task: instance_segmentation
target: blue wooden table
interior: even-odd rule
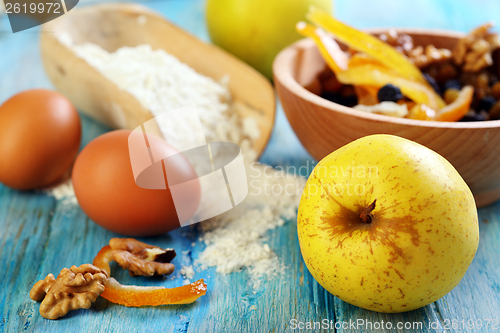
[[[291,321],[304,322],[333,321],[341,332],[370,332],[362,327],[354,328],[350,323],[363,320],[394,328],[377,330],[390,332],[465,331],[492,332],[500,330],[500,202],[479,210],[480,242],[476,257],[461,283],[450,293],[440,300],[426,307],[404,314],[382,314],[364,310],[343,302],[325,291],[310,275],[301,257],[296,232],[296,221],[288,221],[284,226],[270,232],[268,243],[287,267],[286,273],[265,282],[265,287],[254,293],[246,271],[221,276],[212,269],[196,272],[194,279],[204,278],[208,286],[208,294],[191,305],[148,308],[128,308],[112,304],[101,298],[88,310],[73,311],[61,320],[49,321],[38,314],[39,305],[28,298],[30,286],[50,272],[57,273],[61,268],[91,262],[98,249],[116,235],[96,225],[76,206],[71,206],[42,193],[27,193],[15,191],[0,185],[0,332],[37,331],[84,332],[266,332],[299,331]],[[466,31],[488,20],[500,20],[500,2],[496,0],[482,1],[461,0],[377,1],[339,1],[335,7],[336,16],[344,21],[361,28],[388,26],[423,27]],[[0,103],[16,92],[30,88],[51,86],[41,65],[37,28],[15,34],[10,33],[6,16],[0,18]],[[260,161],[272,165],[311,165],[312,159],[302,147],[291,130],[279,104],[277,120],[272,138]],[[166,1],[146,1],[145,4],[161,12],[175,23],[203,39],[208,40],[203,13],[203,0],[170,0]],[[191,265],[205,246],[198,239],[198,229],[194,227],[180,229],[161,237],[140,239],[161,246],[176,248],[178,255],[174,262],[177,267]],[[131,279],[124,270],[116,270],[115,275],[123,284],[156,284],[171,287],[182,285],[182,279],[178,272],[164,280]],[[83,116],[83,145],[108,129]],[[461,328],[474,320],[475,330]]]

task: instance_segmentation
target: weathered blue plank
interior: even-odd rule
[[[298,244],[295,221],[288,221],[285,226],[269,232],[269,244],[288,268],[285,274],[266,281],[255,294],[245,271],[223,276],[210,269],[196,273],[193,280],[204,278],[209,287],[207,294],[192,305],[134,309],[111,304],[100,298],[90,310],[74,311],[61,320],[51,321],[41,318],[38,313],[39,304],[29,300],[28,293],[33,283],[50,272],[56,273],[63,267],[90,262],[100,248],[116,235],[103,229],[91,222],[79,208],[66,205],[42,193],[22,193],[0,186],[0,332],[34,331],[153,332],[239,332],[248,331],[271,332],[292,331],[290,319],[306,322],[326,319],[339,322],[361,319],[374,323],[389,322],[395,327],[398,322],[407,323],[416,322],[423,323],[423,327],[410,330],[389,330],[393,332],[427,332],[429,322],[435,322],[440,332],[449,319],[451,332],[459,332],[464,330],[451,327],[451,320],[461,321],[499,319],[500,293],[500,203],[479,210],[481,239],[477,255],[462,282],[447,296],[435,303],[421,309],[402,314],[380,314],[355,307],[341,301],[327,292],[312,278],[303,262]],[[430,27],[465,31],[485,21],[495,19],[500,13],[500,2],[492,0],[475,3],[471,1],[438,1],[426,0],[410,2],[380,1],[336,1],[336,15],[346,22],[359,27],[392,26]],[[0,19],[0,101],[21,90],[34,87],[51,87],[41,65],[38,49],[38,35],[27,32],[14,35],[5,32],[8,27],[5,17]],[[260,160],[274,166],[307,166],[310,172],[314,162],[295,137],[280,108],[271,142]],[[203,0],[146,1],[148,6],[160,11],[177,24],[203,39],[208,40],[203,14]],[[177,268],[192,264],[204,247],[198,240],[199,235],[197,225],[175,231],[165,236],[140,239],[157,245],[176,248],[178,256],[174,261]],[[123,283],[177,287],[183,283],[178,271],[166,279],[131,278],[128,273],[113,265],[113,275]],[[107,129],[83,116],[84,134],[83,145]],[[353,330],[348,327],[337,330],[362,332],[371,330]],[[483,327],[478,332],[492,331]]]

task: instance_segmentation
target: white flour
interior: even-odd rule
[[[228,141],[238,144],[241,148],[246,161],[254,161],[257,155],[251,148],[252,142],[261,135],[255,119],[251,118],[242,119],[230,108],[231,96],[226,82],[217,82],[212,79],[199,74],[176,58],[161,50],[153,51],[149,45],[142,45],[134,48],[124,47],[113,53],[109,53],[98,46],[91,44],[73,45],[68,35],[61,35],[59,40],[74,49],[77,55],[85,60],[118,86],[133,95],[156,116],[194,103],[196,105],[207,141]],[[286,175],[267,166],[255,163],[246,165],[249,183],[249,193],[246,199],[235,208],[221,215],[201,223],[202,237],[206,247],[194,264],[199,268],[216,267],[217,272],[225,274],[235,272],[247,268],[254,288],[259,286],[261,278],[266,275],[275,275],[284,269],[277,256],[265,241],[265,237],[268,231],[284,224],[286,219],[295,219],[302,187],[306,184],[304,179]],[[158,123],[162,133],[169,133],[169,139],[182,129],[166,123]],[[194,275],[193,266],[181,268],[181,273],[187,281]],[[184,124],[188,129],[190,124]],[[175,142],[169,141],[175,147]]]
[[[77,201],[72,182],[70,177],[68,179],[61,183],[51,188],[45,189],[44,192],[52,196],[56,199],[64,203],[69,204],[76,205]]]
[[[187,285],[191,283],[191,280],[194,276],[195,272],[193,268],[193,266],[185,266],[181,268],[180,273],[184,278],[183,283],[183,285]]]
[[[275,275],[286,268],[280,262],[277,256],[264,241],[268,231],[285,224],[285,220],[295,220],[300,197],[305,183],[305,179],[289,175],[265,165],[253,163],[247,171],[250,185],[248,197],[237,207],[227,212],[200,224],[203,234],[201,238],[207,246],[195,263],[203,267],[216,267],[217,272],[225,274],[235,272],[245,268],[249,270],[254,288],[258,288],[260,284],[260,278],[266,275]]]

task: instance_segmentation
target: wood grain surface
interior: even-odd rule
[[[41,193],[15,191],[0,185],[0,332],[32,331],[37,332],[299,332],[291,324],[292,319],[304,322],[327,320],[346,324],[336,332],[373,332],[374,330],[350,327],[349,321],[365,320],[373,323],[390,322],[394,329],[376,330],[382,332],[460,332],[466,331],[495,332],[490,321],[486,329],[487,319],[500,319],[500,202],[479,210],[480,230],[480,244],[476,257],[461,283],[442,299],[426,307],[404,314],[381,314],[360,309],[335,298],[314,281],[303,262],[298,244],[295,221],[288,221],[284,226],[269,232],[267,242],[287,267],[286,273],[266,281],[261,289],[254,293],[246,271],[221,276],[212,269],[196,272],[194,279],[204,278],[208,285],[207,295],[190,305],[149,308],[125,308],[100,299],[88,310],[73,311],[60,320],[52,321],[43,318],[38,314],[39,304],[27,298],[31,285],[50,272],[56,273],[64,267],[90,262],[100,248],[116,235],[96,225],[79,209]],[[428,27],[465,31],[485,21],[500,17],[500,3],[494,0],[478,2],[423,0],[416,2],[374,1],[338,1],[335,12],[342,20],[361,28],[381,26],[405,26]],[[34,29],[12,35],[5,16],[0,18],[0,102],[21,90],[37,87],[51,87],[41,62],[38,31]],[[279,105],[277,119],[270,143],[261,158],[262,162],[275,166],[305,166],[310,172],[315,162],[294,135]],[[204,24],[202,0],[145,1],[150,7],[161,12],[175,23],[204,40],[208,40]],[[165,236],[140,239],[156,245],[176,248],[179,256],[173,261],[178,268],[193,263],[205,246],[198,240],[199,234],[197,225],[176,230]],[[172,287],[183,284],[178,270],[165,280],[134,278],[114,266],[114,273],[121,282]],[[82,115],[84,130],[83,144],[109,129]],[[422,324],[421,328],[395,329],[398,322],[413,326],[413,322]],[[462,323],[476,322],[474,330],[462,329]],[[433,322],[436,328],[429,329],[429,322]],[[328,331],[323,328],[310,331]],[[458,326],[451,326],[453,319]]]

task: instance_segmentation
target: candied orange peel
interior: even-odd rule
[[[425,85],[429,85],[420,70],[404,55],[388,44],[376,37],[353,28],[335,19],[328,13],[312,6],[307,17],[312,22],[329,32],[335,35],[337,39],[346,44],[353,49],[364,53],[372,57],[377,60],[382,64],[398,72],[403,77]]]
[[[399,87],[403,94],[417,103],[427,104],[434,109],[440,109],[446,105],[444,101],[435,93],[433,89],[418,83],[404,78],[392,72],[385,67],[380,65],[372,64],[367,64],[355,66],[350,66],[348,70],[342,72],[337,75],[338,80],[343,83],[356,85],[381,87],[388,84],[393,84]]]
[[[154,287],[150,287],[123,285],[113,278],[109,278],[104,291],[101,296],[111,302],[129,307],[152,306],[175,304],[190,304],[200,297],[206,294],[207,286],[202,279],[188,285],[176,288]],[[114,260],[113,255],[114,250],[108,245],[101,249],[93,261],[93,265],[106,271],[109,276],[111,272],[109,263]]]
[[[201,296],[205,295],[207,287],[202,279],[187,285],[175,288],[151,287],[127,286],[121,285],[115,278],[110,278],[104,291],[100,296],[111,302],[129,307],[151,306],[183,304],[189,304],[194,302]]]
[[[413,107],[409,108],[410,112],[407,118],[411,119],[420,120],[433,120],[435,116],[436,112],[435,110],[424,104],[415,104]]]
[[[297,31],[303,35],[312,38],[316,44],[323,58],[335,74],[339,82],[359,86],[364,86],[381,87],[389,83],[397,85],[401,90],[403,94],[417,103],[429,105],[433,109],[442,109],[446,104],[443,99],[439,96],[427,82],[418,68],[409,63],[422,77],[425,83],[420,80],[416,80],[411,76],[407,75],[405,76],[393,66],[388,66],[377,58],[373,56],[373,53],[368,55],[354,55],[350,60],[340,48],[334,39],[327,35],[322,29],[301,21],[297,25]],[[391,49],[393,48],[374,37],[370,36],[372,38],[383,44],[387,48]],[[400,56],[404,56],[395,50],[392,50]],[[327,16],[331,18],[328,14],[324,13]]]
[[[348,69],[348,59],[346,55],[340,48],[336,41],[327,34],[323,30],[311,25],[304,22],[299,22],[296,26],[297,31],[301,34],[314,40],[317,46],[320,53],[327,64],[332,70],[335,74],[339,74],[342,71]]]
[[[473,98],[474,92],[474,88],[471,86],[464,86],[460,91],[458,97],[454,101],[438,111],[435,116],[433,120],[450,122],[454,122],[459,120],[467,114],[470,108]]]

